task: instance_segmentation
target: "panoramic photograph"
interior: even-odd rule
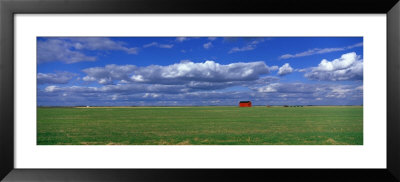
[[[37,37],[37,145],[363,145],[363,37],[213,37]]]

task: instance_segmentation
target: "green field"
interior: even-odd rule
[[[120,108],[116,107],[100,108],[37,108],[37,145],[44,145],[178,145],[363,145],[363,106],[279,107],[254,107],[250,108],[228,107],[211,107],[134,107]]]

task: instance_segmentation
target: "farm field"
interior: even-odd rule
[[[101,107],[79,108],[37,108],[37,145],[44,145],[363,145],[363,106],[321,106],[299,107],[271,107],[259,106],[248,108],[213,106],[207,107]]]

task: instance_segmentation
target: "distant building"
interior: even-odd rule
[[[239,103],[239,107],[252,107],[252,105],[251,101],[240,101]]]

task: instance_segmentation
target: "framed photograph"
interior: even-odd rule
[[[248,181],[254,181],[266,178],[276,181],[300,180],[305,181],[333,180],[400,181],[398,92],[399,64],[399,5],[397,1],[378,2],[340,1],[323,2],[307,1],[302,4],[286,1],[246,2],[210,1],[174,2],[146,1],[34,1],[1,1],[1,108],[1,179],[8,181],[61,181],[65,180],[80,181],[188,181],[221,181],[231,177]]]

